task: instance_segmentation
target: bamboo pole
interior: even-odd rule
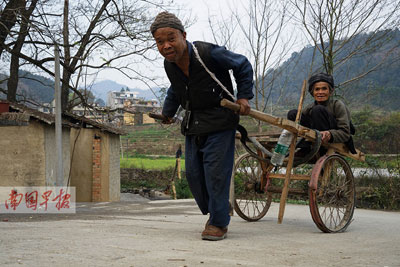
[[[171,186],[173,195],[173,199],[176,200],[177,198],[176,193],[175,178],[176,173],[177,169],[178,162],[177,161],[178,157],[176,160],[176,162],[173,174],[171,180]]]
[[[181,179],[181,158],[177,158],[177,176],[180,181]]]
[[[295,134],[292,139],[292,141],[290,147],[289,159],[287,164],[285,176],[285,179],[280,200],[280,204],[278,218],[278,223],[280,224],[282,223],[284,214],[287,197],[289,191],[289,187],[290,181],[294,158],[295,148],[297,140],[297,135]]]
[[[175,176],[177,176],[180,181],[181,179],[181,155],[182,153],[181,146],[180,143],[176,152],[176,161],[174,170],[173,175],[171,181],[171,185],[172,189],[173,197],[176,201],[177,198],[176,193],[175,179]]]
[[[171,184],[172,184],[173,199],[176,200],[177,198],[176,193],[176,189],[174,180],[173,179]]]
[[[299,102],[298,109],[297,108],[297,113],[295,122],[298,123],[299,123],[302,111],[303,104],[306,91],[306,88],[307,84],[306,80],[303,80],[301,95]]]
[[[291,178],[291,174],[293,165],[295,150],[296,145],[297,141],[297,133],[293,133],[293,136],[292,141],[290,146],[290,150],[288,163],[286,169],[286,174],[284,184],[282,191],[280,202],[280,205],[278,217],[278,223],[280,224],[282,223],[285,209],[286,202],[289,190],[289,186]],[[302,87],[301,94],[301,95],[298,107],[297,112],[295,123],[298,124],[301,115],[304,97],[306,89],[306,82],[304,79]]]

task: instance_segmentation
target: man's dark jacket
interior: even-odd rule
[[[210,133],[219,131],[236,129],[239,121],[239,116],[229,109],[220,106],[220,102],[223,97],[232,100],[228,95],[209,74],[197,59],[192,51],[190,59],[188,80],[182,78],[183,73],[175,64],[165,60],[164,65],[167,75],[171,83],[171,87],[174,89],[175,97],[183,108],[190,112],[190,117],[186,116],[189,121],[184,120],[182,127],[185,135],[204,135]],[[219,67],[210,55],[210,51],[213,45],[205,42],[196,42],[195,45],[198,50],[202,60],[209,70],[215,74],[218,79],[229,91],[233,96],[233,87],[229,72]]]

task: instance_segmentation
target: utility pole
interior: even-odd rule
[[[56,153],[57,166],[56,171],[56,186],[63,186],[64,174],[63,175],[62,142],[62,127],[61,104],[61,100],[60,77],[60,67],[59,48],[57,44],[55,44],[55,89],[55,131]]]

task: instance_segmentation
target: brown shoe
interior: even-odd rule
[[[219,227],[212,225],[207,225],[205,229],[202,233],[202,239],[204,240],[217,241],[226,238],[228,229],[226,228],[228,227]]]

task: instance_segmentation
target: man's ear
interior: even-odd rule
[[[183,37],[186,41],[186,32],[182,32]]]

